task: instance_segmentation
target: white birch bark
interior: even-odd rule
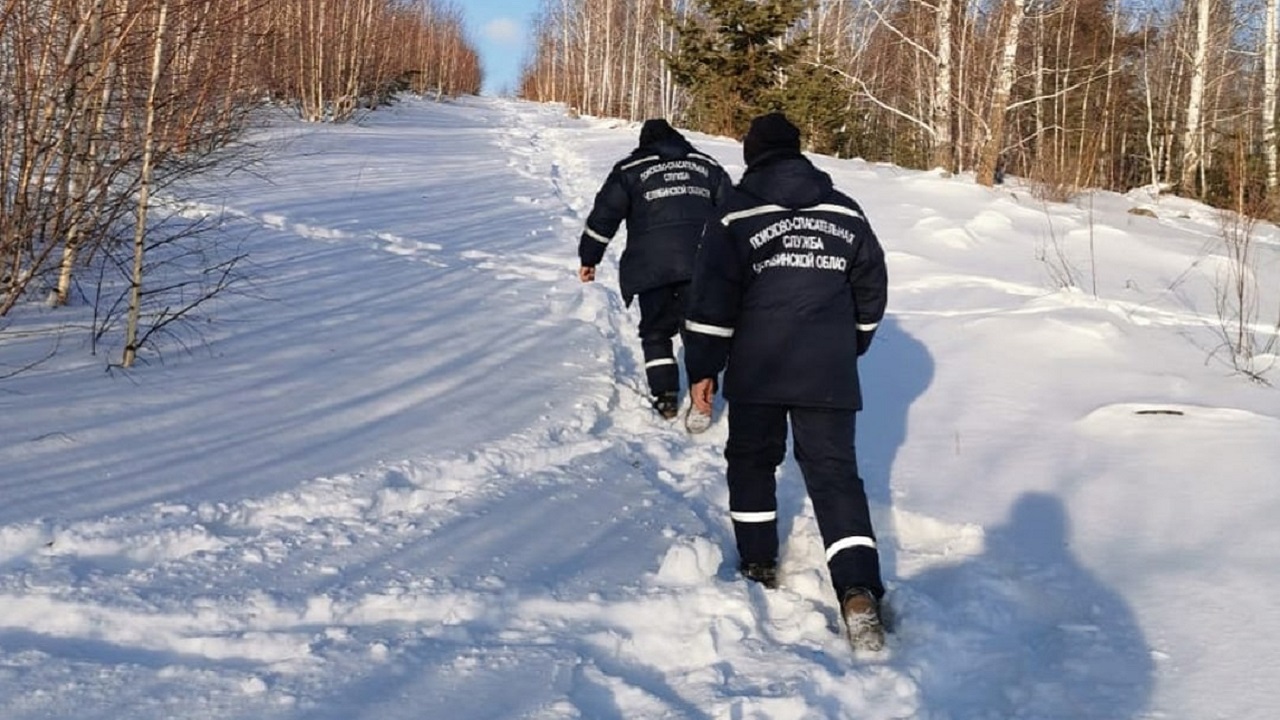
[[[1035,155],[1042,162],[1046,159],[1045,133],[1047,124],[1045,120],[1045,79],[1047,71],[1045,56],[1047,49],[1045,24],[1047,15],[1042,13],[1036,22],[1035,31],[1036,35],[1035,50],[1034,91],[1036,100],[1034,105]]]
[[[660,112],[663,117],[673,117],[675,110],[675,91],[676,86],[669,67],[664,60],[661,67],[659,83]],[[674,52],[676,35],[674,29],[668,25],[665,14],[660,14],[659,33],[659,43],[664,54]]]
[[[952,133],[953,96],[952,79],[952,63],[953,41],[952,37],[954,0],[938,0],[936,11],[936,28],[937,40],[934,91],[932,100],[934,137],[933,165],[951,171],[955,170],[955,158]]]
[[[987,187],[993,186],[997,167],[1002,149],[1006,109],[1009,104],[1016,68],[1016,58],[1021,26],[1025,13],[1025,0],[1009,0],[1007,22],[1002,43],[1002,50],[989,108],[988,129],[979,158],[976,178],[979,183]]]
[[[1280,81],[1277,76],[1277,54],[1278,48],[1277,25],[1280,20],[1280,0],[1266,0],[1265,13],[1265,26],[1263,42],[1264,66],[1264,82],[1262,115],[1263,141],[1266,165],[1268,190],[1274,192],[1280,185],[1280,152],[1277,147],[1276,117],[1277,93],[1280,89]]]
[[[604,33],[603,46],[603,58],[600,64],[600,86],[597,115],[609,115],[613,101],[613,53],[614,49],[613,44],[614,16],[612,0],[605,0],[603,15],[603,29]]]
[[[82,104],[76,95],[87,95],[93,92],[92,83],[101,81],[97,61],[91,57],[87,61],[84,76],[76,79],[68,98],[71,104],[67,111],[80,114],[75,124],[76,130],[65,146],[66,153],[63,160],[71,168],[67,175],[68,183],[67,192],[74,209],[64,243],[57,284],[51,299],[53,305],[63,305],[68,301],[75,264],[77,260],[85,208],[84,203],[91,166],[88,159],[88,147],[91,141],[90,131],[95,121],[92,102]],[[81,27],[88,27],[87,53],[101,52],[102,0],[94,0],[88,9],[88,15],[81,18]],[[70,55],[66,66],[69,74],[72,65],[81,62]]]
[[[134,235],[134,251],[129,306],[126,327],[126,336],[122,364],[126,368],[131,367],[136,359],[144,266],[146,229],[152,176],[155,141],[156,98],[160,82],[163,63],[164,39],[167,31],[168,9],[168,0],[161,0],[158,13],[149,86],[145,110],[144,142]]]
[[[1210,39],[1210,28],[1209,21],[1211,0],[1197,0],[1197,24],[1195,45],[1191,70],[1191,81],[1182,136],[1183,161],[1181,171],[1180,188],[1185,195],[1192,195],[1195,191],[1195,182],[1202,160],[1202,124]]]

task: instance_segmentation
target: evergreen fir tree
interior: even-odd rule
[[[810,63],[801,63],[789,74],[786,84],[776,92],[781,107],[801,130],[808,150],[845,158],[856,152],[866,143],[866,129],[860,125],[852,111],[853,100],[850,92],[845,89],[845,82],[833,69]]]
[[[786,77],[798,59],[806,43],[804,36],[788,36],[805,8],[807,0],[697,0],[697,12],[678,27],[679,39],[676,52],[665,57],[675,80],[690,92],[692,103],[685,119],[686,124],[709,133],[735,136],[744,132],[752,116],[772,110],[784,110]]]

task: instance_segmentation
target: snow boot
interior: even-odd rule
[[[740,573],[747,579],[760,584],[769,589],[774,589],[778,588],[777,564],[774,560],[764,562],[742,562],[739,566]]]
[[[703,413],[694,406],[691,405],[686,413],[685,424],[687,431],[692,434],[698,434],[703,432],[709,428],[712,422],[712,415],[708,413]]]
[[[677,416],[679,407],[678,393],[675,391],[665,391],[655,395],[652,400],[652,405],[664,419],[672,419]]]
[[[881,651],[885,644],[885,631],[880,612],[879,602],[871,591],[863,588],[853,588],[845,593],[841,606],[842,615],[845,622],[848,639],[854,650]]]

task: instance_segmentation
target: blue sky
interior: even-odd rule
[[[465,16],[468,30],[480,54],[485,74],[483,94],[496,94],[508,90],[514,91],[527,47],[527,39],[532,18],[539,6],[539,0],[462,0],[460,5]]]

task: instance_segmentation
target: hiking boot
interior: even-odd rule
[[[862,588],[853,588],[845,593],[841,606],[842,615],[846,625],[847,636],[854,650],[881,651],[885,644],[885,632],[880,613],[879,603],[872,591]]]
[[[675,391],[665,391],[655,395],[652,401],[653,406],[664,419],[672,419],[676,417],[678,413],[679,405],[678,393]]]
[[[711,414],[702,412],[695,406],[691,405],[686,413],[685,424],[687,431],[692,434],[697,434],[703,432],[709,428],[712,422],[712,418]]]
[[[776,561],[768,561],[764,562],[744,562],[739,565],[739,572],[747,579],[760,584],[769,589],[774,589],[778,588],[777,565]]]

